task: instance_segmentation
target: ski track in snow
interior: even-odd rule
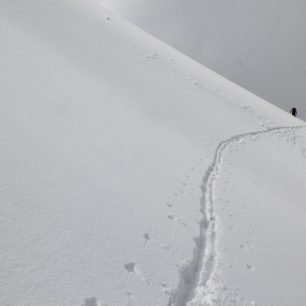
[[[298,129],[306,128],[306,126],[302,125],[301,126],[281,127],[268,128],[260,131],[250,132],[233,136],[230,138],[219,143],[214,153],[213,160],[203,177],[202,184],[201,212],[203,216],[200,222],[200,231],[199,235],[195,240],[195,246],[192,260],[180,268],[180,278],[179,285],[170,298],[168,306],[190,306],[211,305],[213,296],[208,292],[216,264],[217,255],[216,246],[216,238],[217,234],[215,209],[214,208],[214,188],[218,177],[220,173],[224,153],[227,147],[235,143],[254,139],[259,136],[267,134],[278,134],[292,132]]]

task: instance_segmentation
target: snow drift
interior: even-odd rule
[[[302,305],[306,295],[303,283],[305,267],[305,191],[306,141],[304,123],[221,77],[102,8],[99,3],[87,0],[41,1],[3,0],[0,4],[0,32],[1,36],[0,61],[0,104],[0,237],[1,245],[0,304],[7,305],[228,305]]]

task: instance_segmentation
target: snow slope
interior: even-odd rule
[[[221,77],[102,8],[99,2],[84,0],[2,0],[0,4],[0,96],[0,243],[0,305],[86,305],[256,305],[301,305],[305,299],[303,280],[305,268],[305,191],[306,141],[304,123]]]
[[[183,0],[100,0],[103,4],[116,11],[130,20],[135,24],[217,72],[287,111],[293,106],[297,107],[299,117],[306,121],[306,89],[305,85],[306,77],[306,40],[305,36],[306,26],[305,20],[306,2],[302,0],[287,1],[283,0],[259,0],[253,1],[247,0],[195,0],[191,1]]]

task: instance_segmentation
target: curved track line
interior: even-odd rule
[[[306,126],[279,127],[269,128],[261,131],[244,133],[232,137],[219,143],[214,153],[213,161],[207,169],[202,181],[202,185],[201,212],[203,216],[200,222],[200,231],[199,236],[195,239],[196,245],[194,249],[192,261],[180,271],[180,282],[176,290],[167,305],[174,306],[202,306],[211,304],[207,295],[207,290],[215,268],[216,262],[216,219],[214,205],[214,187],[221,168],[223,154],[229,145],[261,135],[277,133],[286,133],[301,129],[306,127]]]

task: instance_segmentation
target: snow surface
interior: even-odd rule
[[[306,85],[306,38],[305,34],[306,28],[305,16],[306,8],[306,1],[302,0],[255,0],[194,0],[190,1],[186,0],[98,0],[104,5],[117,12],[145,30],[217,72],[287,111],[296,106],[298,110],[298,116],[306,121]]]
[[[306,139],[304,123],[223,78],[106,10],[97,1],[81,0],[1,0],[0,5],[0,106],[0,120],[0,305],[81,305],[85,306],[114,305],[303,305],[306,299],[304,283],[306,247],[305,242],[306,227],[305,223]]]

